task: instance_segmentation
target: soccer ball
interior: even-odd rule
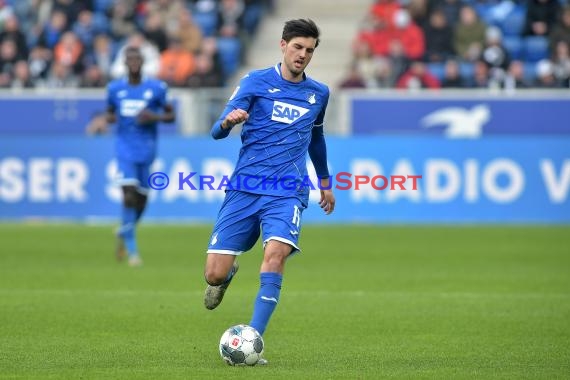
[[[219,351],[222,358],[228,365],[246,365],[253,366],[257,364],[263,353],[264,347],[264,342],[262,336],[253,327],[243,324],[229,327],[223,334],[220,340]]]

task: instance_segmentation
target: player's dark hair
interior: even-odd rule
[[[320,38],[319,40],[320,33],[319,29],[315,23],[315,22],[310,19],[296,19],[294,20],[290,20],[286,22],[283,31],[282,35],[282,39],[288,42],[292,39],[298,37],[311,37],[316,39],[316,43],[315,47],[319,46]]]
[[[125,54],[130,53],[136,53],[140,55],[142,55],[142,53],[139,47],[135,46],[127,46],[125,50]]]

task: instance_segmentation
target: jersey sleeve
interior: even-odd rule
[[[323,93],[323,104],[320,112],[317,117],[315,121],[314,126],[318,127],[322,127],[324,124],[324,119],[326,111],[327,105],[328,107],[328,102],[330,94],[329,88],[325,86]]]
[[[214,124],[211,129],[211,134],[213,138],[218,139],[227,137],[230,133],[230,129],[222,129],[221,124],[230,112],[235,109],[241,109],[249,113],[255,93],[254,81],[250,75],[246,75],[235,89],[228,101],[225,108],[219,118]]]

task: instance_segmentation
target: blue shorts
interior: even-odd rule
[[[305,206],[297,197],[279,197],[255,194],[238,191],[228,191],[220,210],[210,240],[207,253],[238,255],[251,249],[255,244],[262,232],[263,245],[272,240],[280,241],[293,246],[292,254],[299,251],[298,242],[301,226],[301,217]]]
[[[115,178],[116,183],[121,186],[129,186],[129,185],[137,187],[138,191],[144,194],[148,193],[149,189],[148,179],[149,177],[151,164],[147,163],[138,163],[122,160],[118,160],[117,172]]]

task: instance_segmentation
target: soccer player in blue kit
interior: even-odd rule
[[[158,122],[172,122],[176,119],[173,107],[167,100],[167,86],[164,82],[142,76],[143,57],[139,49],[135,47],[127,47],[125,62],[128,72],[128,77],[115,80],[108,85],[107,94],[107,122],[117,124],[116,154],[118,163],[118,183],[122,186],[123,200],[121,225],[118,232],[117,260],[123,260],[128,253],[128,262],[130,266],[138,266],[143,264],[137,247],[136,236],[136,226],[142,215],[146,206],[149,187],[148,182],[150,165],[155,160],[158,134],[157,127]]]
[[[205,279],[208,284],[204,301],[207,309],[214,309],[219,305],[238,267],[236,257],[252,248],[261,234],[264,252],[260,272],[260,284],[250,324],[262,335],[279,300],[285,263],[288,257],[299,250],[298,244],[302,212],[308,205],[310,187],[307,183],[306,156],[308,152],[317,173],[321,195],[319,204],[327,215],[334,211],[335,199],[331,190],[323,128],[324,117],[329,97],[328,87],[308,77],[304,72],[319,43],[319,29],[312,20],[296,19],[285,23],[280,44],[283,55],[282,61],[273,67],[251,72],[243,78],[231,97],[219,120],[212,126],[212,136],[216,139],[225,138],[236,124],[244,123],[241,132],[242,148],[209,242],[205,268]]]

